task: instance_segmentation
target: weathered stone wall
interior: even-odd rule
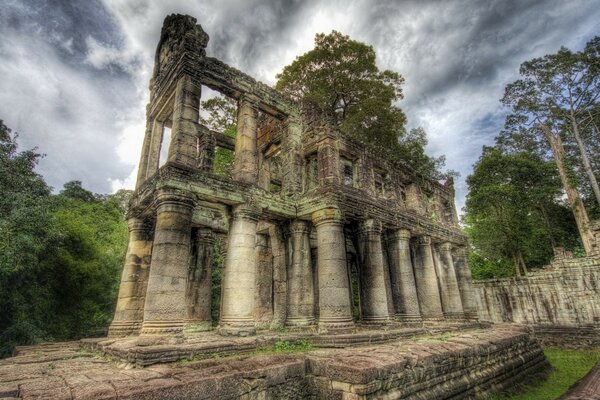
[[[558,258],[548,267],[542,270],[529,272],[527,276],[479,281],[473,281],[474,285],[480,320],[497,323],[502,322],[511,322],[530,325],[538,335],[547,337],[562,336],[561,341],[579,341],[583,344],[600,343],[600,257],[593,256],[581,258]]]

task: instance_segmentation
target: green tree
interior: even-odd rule
[[[337,31],[333,31],[327,35],[322,33],[316,35],[314,49],[298,57],[277,76],[276,88],[298,100],[306,100],[318,105],[332,120],[340,131],[373,147],[389,158],[403,161],[425,175],[435,178],[441,177],[438,168],[444,164],[443,158],[433,159],[424,154],[426,135],[422,128],[407,133],[405,128],[406,116],[394,103],[403,98],[402,87],[405,79],[398,73],[388,70],[379,70],[376,63],[376,55],[372,46],[353,40]]]
[[[15,345],[33,343],[43,340],[63,340],[101,333],[111,318],[122,264],[127,242],[127,226],[117,202],[102,196],[95,196],[81,186],[80,182],[68,182],[59,195],[50,195],[50,189],[34,169],[41,155],[34,150],[18,151],[15,136],[0,120],[0,357],[9,355]]]
[[[507,119],[506,128],[499,143],[508,144],[520,150],[535,151],[542,155],[547,154],[549,148],[554,157],[562,183],[579,229],[582,242],[587,252],[591,251],[592,234],[589,228],[589,219],[579,191],[576,173],[569,155],[565,150],[564,142],[574,139],[579,152],[575,158],[582,166],[590,186],[600,202],[600,193],[581,133],[585,130],[593,127],[594,116],[593,111],[597,110],[600,93],[599,56],[600,40],[598,36],[588,43],[584,51],[575,53],[563,47],[556,53],[522,63],[520,71],[523,78],[507,85],[502,102],[511,108],[513,113]]]
[[[506,273],[505,264],[509,262],[515,265],[517,274],[522,275],[526,273],[526,265],[535,267],[547,264],[553,253],[553,248],[560,246],[572,247],[574,245],[568,241],[569,233],[563,222],[564,208],[557,204],[560,186],[554,164],[543,160],[534,154],[524,152],[505,155],[499,148],[484,147],[482,156],[475,165],[473,174],[468,177],[469,193],[466,201],[464,221],[466,225],[466,230],[478,255],[488,261],[488,265],[482,264],[489,270],[495,270],[490,264],[496,264],[501,276]]]

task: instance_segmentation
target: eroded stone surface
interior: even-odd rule
[[[87,351],[82,351],[76,342],[20,348],[16,356],[0,361],[0,397],[63,399],[219,399],[235,398],[310,399],[352,399],[385,398],[419,399],[482,398],[492,390],[502,389],[521,379],[525,375],[543,371],[548,366],[539,345],[523,331],[501,327],[493,329],[482,329],[428,336],[419,336],[383,344],[334,349],[317,349],[303,353],[248,355],[220,359],[216,358],[186,363],[158,365],[146,368],[132,368],[130,364],[114,361]]]

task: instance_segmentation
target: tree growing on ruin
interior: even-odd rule
[[[314,103],[331,116],[340,131],[354,138],[374,146],[393,159],[402,160],[426,176],[438,179],[442,177],[438,169],[444,165],[444,158],[433,158],[426,155],[423,149],[427,143],[426,135],[422,127],[406,133],[406,115],[395,103],[403,98],[403,90],[404,78],[397,72],[378,69],[376,62],[376,54],[372,46],[362,43],[334,30],[329,34],[320,33],[315,36],[315,45],[314,49],[298,57],[277,76],[276,88],[297,100],[304,99]]]
[[[559,52],[522,63],[520,71],[522,78],[506,86],[502,102],[511,108],[513,113],[507,117],[503,142],[519,142],[531,150],[537,150],[541,155],[549,148],[555,160],[568,201],[576,220],[582,242],[587,253],[591,250],[593,235],[589,227],[589,218],[563,142],[573,139],[579,150],[578,158],[582,165],[597,202],[600,203],[600,190],[582,136],[583,131],[593,129],[600,98],[600,38],[596,37],[590,41],[582,52],[575,53],[563,47]]]

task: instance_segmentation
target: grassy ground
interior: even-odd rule
[[[547,358],[554,368],[547,380],[533,383],[523,388],[521,394],[512,396],[502,395],[493,396],[488,400],[549,400],[556,399],[566,392],[571,385],[584,376],[600,359],[600,349],[590,350],[575,350],[555,348],[545,348],[544,352]]]

